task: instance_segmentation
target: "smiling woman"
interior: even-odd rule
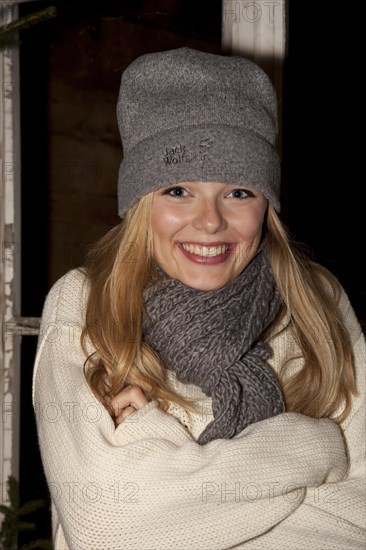
[[[340,550],[364,547],[365,424],[365,340],[348,300],[337,280],[327,271],[300,254],[279,219],[279,160],[275,147],[277,124],[276,98],[270,80],[258,66],[244,58],[209,54],[186,48],[144,55],[133,62],[122,76],[117,113],[124,151],[118,182],[119,214],[123,221],[94,245],[84,266],[65,275],[52,288],[45,303],[33,381],[34,400],[41,453],[51,493],[55,549],[79,548],[211,550],[280,548],[284,550]],[[74,414],[49,422],[39,413],[50,403],[78,404]],[[81,412],[91,407],[99,411],[92,423]],[[222,101],[223,81],[230,90],[230,102]],[[125,493],[133,482],[133,504]],[[199,91],[210,90],[201,103]],[[64,488],[72,486],[74,492],[66,494]],[[336,489],[337,499],[329,499]]]

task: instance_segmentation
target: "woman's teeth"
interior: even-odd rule
[[[204,257],[212,257],[224,254],[228,250],[229,246],[224,244],[219,246],[203,246],[192,244],[182,243],[183,248],[190,253],[198,255]]]

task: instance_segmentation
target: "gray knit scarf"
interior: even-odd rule
[[[206,291],[194,289],[175,279],[170,278],[158,267],[163,279],[160,283],[150,283],[144,290],[145,313],[143,323],[143,339],[156,350],[168,369],[172,370],[180,382],[198,385],[206,395],[212,398],[213,414],[214,418],[200,435],[198,442],[204,444],[218,438],[232,438],[252,423],[271,417],[285,410],[280,386],[266,360],[270,354],[269,347],[260,340],[260,336],[275,318],[281,306],[281,299],[267,257],[261,250],[238,277],[218,290]]]

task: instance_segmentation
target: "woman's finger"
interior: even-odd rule
[[[116,419],[115,421],[117,425],[121,424],[126,418],[128,416],[136,412],[136,408],[131,405],[126,407],[125,407]]]
[[[142,389],[137,386],[127,386],[124,390],[112,398],[111,403],[112,409],[114,410],[114,414],[115,418],[119,418],[124,410],[129,407],[133,407],[134,410],[131,412],[134,412],[146,405],[149,401],[144,393]]]

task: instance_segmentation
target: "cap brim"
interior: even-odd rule
[[[187,181],[215,182],[235,184],[256,189],[265,195],[278,212],[280,208],[279,194],[280,190],[280,159],[275,147],[256,133],[241,128],[223,125],[182,127],[165,131],[141,142],[125,154],[120,166],[118,182],[118,215],[123,218],[127,210],[143,196],[164,186]]]

